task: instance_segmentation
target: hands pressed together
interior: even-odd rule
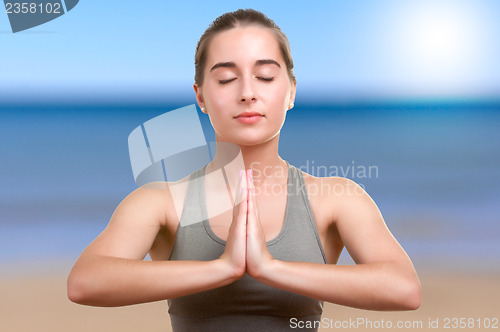
[[[228,263],[232,270],[236,279],[240,278],[246,273],[256,279],[260,278],[265,272],[267,267],[272,263],[273,259],[267,248],[265,236],[263,228],[260,222],[256,204],[252,170],[240,170],[240,189],[237,190],[232,222],[230,226],[225,250],[220,259]]]

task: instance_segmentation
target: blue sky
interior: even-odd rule
[[[499,98],[500,92],[500,0],[461,0],[301,1],[162,1],[143,2],[126,0],[111,2],[81,0],[72,11],[55,20],[24,32],[12,34],[6,13],[0,13],[0,100],[110,99],[119,100],[165,100],[179,96],[193,96],[191,87],[194,73],[193,57],[197,40],[211,21],[224,12],[249,7],[261,10],[275,21],[290,38],[298,82],[298,99],[309,97],[329,100],[423,98]]]

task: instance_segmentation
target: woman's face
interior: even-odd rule
[[[234,28],[220,33],[213,37],[209,45],[206,66],[204,70],[204,79],[202,87],[194,86],[199,107],[205,107],[215,131],[218,141],[231,142],[240,145],[255,145],[269,141],[277,136],[285,120],[286,112],[295,96],[295,84],[291,83],[277,40],[272,31],[264,27],[252,26]]]

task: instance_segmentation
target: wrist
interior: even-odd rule
[[[245,273],[245,268],[241,268],[236,266],[225,260],[221,259],[217,259],[216,261],[217,261],[219,267],[222,272],[223,278],[227,281],[227,285],[241,278]]]
[[[262,264],[259,265],[259,268],[254,270],[251,276],[255,279],[263,283],[271,281],[276,274],[277,274],[277,270],[281,261],[280,261],[276,259],[272,258],[268,260],[266,260],[266,263]]]

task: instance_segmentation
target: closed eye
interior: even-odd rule
[[[262,81],[270,82],[274,80],[274,77],[256,77],[260,80],[264,80]]]
[[[232,79],[219,80],[220,85],[221,84],[225,84],[230,83],[230,82],[235,80],[237,78],[230,78]]]

